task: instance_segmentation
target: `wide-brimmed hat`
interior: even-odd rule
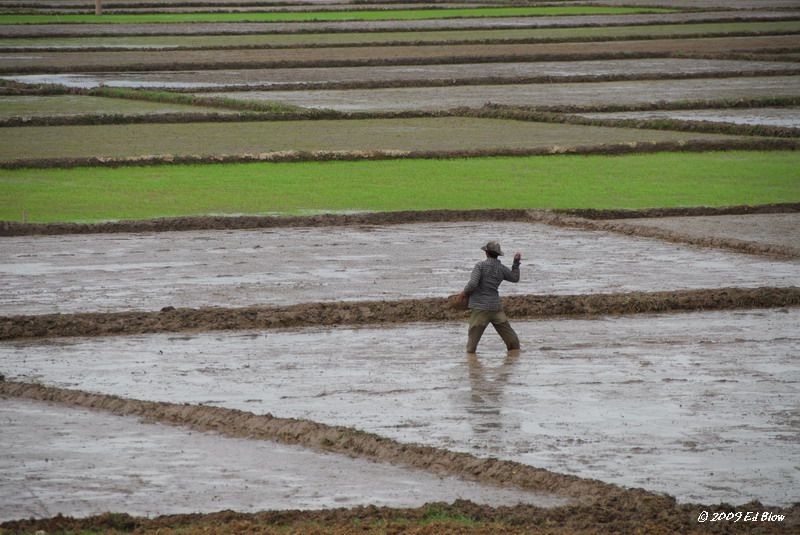
[[[490,241],[480,249],[483,251],[493,253],[499,256],[503,256],[499,242],[495,241]]]

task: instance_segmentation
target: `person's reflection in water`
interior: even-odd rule
[[[520,350],[509,350],[501,365],[487,369],[475,353],[468,353],[467,358],[471,391],[470,400],[467,405],[467,409],[474,435],[488,446],[496,445],[499,441],[503,426],[501,419],[501,414],[503,406],[503,391],[519,359]]]

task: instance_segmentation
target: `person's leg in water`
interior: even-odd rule
[[[509,351],[520,349],[520,343],[519,338],[507,319],[506,321],[499,323],[493,323],[493,326],[499,335],[500,335]]]
[[[468,334],[468,340],[466,348],[466,353],[475,353],[479,342],[485,329],[491,321],[491,317],[489,311],[474,309],[471,310]]]

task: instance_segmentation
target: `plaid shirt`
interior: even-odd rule
[[[514,261],[511,269],[505,266],[496,258],[489,258],[476,264],[464,291],[469,296],[469,308],[494,311],[503,310],[498,291],[499,285],[505,280],[515,283],[519,281],[520,276],[519,263]]]

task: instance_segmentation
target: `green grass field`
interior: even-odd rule
[[[80,37],[12,38],[0,39],[0,47],[187,47],[277,46],[363,44],[368,43],[418,42],[436,43],[496,40],[558,40],[629,37],[656,37],[687,35],[723,35],[731,33],[786,32],[800,32],[800,21],[777,21],[771,22],[717,23],[606,27],[521,29],[464,30],[412,32],[387,32],[239,35],[139,36],[104,37]]]
[[[474,17],[508,17],[538,15],[548,16],[559,15],[629,14],[638,13],[659,13],[680,11],[675,9],[660,8],[570,6],[556,7],[514,7],[492,8],[351,11],[321,12],[202,13],[112,14],[108,14],[100,16],[84,14],[49,15],[41,14],[0,14],[0,24],[90,23],[104,23],[237,22],[241,21],[258,22],[321,21],[360,20],[409,20]]]
[[[0,219],[43,222],[130,219],[207,214],[290,214],[355,210],[385,211],[402,210],[511,208],[631,208],[757,204],[800,201],[800,152],[736,152],[672,153],[618,156],[551,156],[516,158],[483,158],[444,160],[396,160],[382,161],[176,166],[26,170],[0,170]]]

